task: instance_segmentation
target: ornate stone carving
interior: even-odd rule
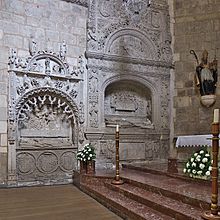
[[[150,44],[148,44],[146,40],[144,42],[140,39],[134,36],[130,35],[125,35],[118,38],[113,42],[108,51],[109,53],[122,56],[136,57],[142,59],[151,59],[151,60],[155,58],[155,52],[153,46],[152,48],[152,43]]]
[[[19,172],[25,175],[33,173],[35,169],[35,163],[36,161],[33,155],[29,153],[25,152],[23,153],[19,153],[17,156],[17,165]]]
[[[147,90],[144,92],[136,88],[136,84],[131,85],[133,83],[129,81],[125,81],[114,85],[106,89],[105,94],[105,120],[106,124],[120,124],[124,126],[136,126],[146,128],[153,128],[152,119],[152,112],[151,95]]]
[[[65,171],[73,171],[75,168],[74,159],[76,156],[74,152],[70,151],[67,151],[63,153],[60,158],[60,165],[61,169],[63,169]]]
[[[97,103],[95,102],[91,102],[90,105],[89,110],[90,120],[89,118],[90,125],[91,127],[98,128],[98,110]]]
[[[131,16],[138,15],[144,12],[146,13],[147,10],[151,3],[151,0],[141,1],[143,0],[124,0],[124,3],[126,11],[130,17]]]
[[[113,164],[115,161],[115,142],[112,140],[105,140],[107,141],[103,141],[101,142],[100,151],[100,156],[106,158],[104,159],[110,160]]]
[[[165,50],[166,50],[170,58],[172,53],[170,49],[170,45],[166,44],[166,40],[171,40],[167,37],[170,36],[169,29],[169,19],[167,19],[168,10],[167,3],[155,1],[152,5],[151,1],[137,0],[115,0],[111,1],[107,0],[91,0],[89,9],[88,42],[88,50],[96,52],[106,52],[104,49],[113,35],[121,30],[128,30],[126,35],[124,36],[124,40],[122,36],[115,42],[115,49],[111,52],[120,56],[142,57],[142,59],[157,60],[163,60],[170,63],[170,59],[165,59],[166,55],[162,56]],[[148,36],[144,39],[139,38],[140,34]],[[151,44],[146,43],[146,39],[152,40]],[[151,52],[145,49],[145,47],[149,49],[149,45]],[[111,23],[107,18],[111,17]],[[164,29],[164,24],[168,28]],[[154,56],[149,56],[153,52]],[[98,11],[96,13],[96,5]],[[165,44],[161,45],[163,41]]]
[[[76,167],[76,161],[75,152],[78,147],[79,138],[78,135],[79,131],[83,132],[84,112],[82,108],[83,103],[80,103],[81,108],[79,121],[79,115],[78,104],[79,102],[78,95],[80,91],[79,82],[84,80],[77,75],[82,76],[85,70],[85,62],[81,56],[79,59],[79,65],[77,68],[77,74],[70,72],[69,66],[66,62],[66,45],[64,41],[61,45],[59,53],[43,51],[36,51],[36,44],[32,38],[30,45],[30,57],[26,58],[18,58],[14,49],[9,59],[9,77],[10,81],[9,92],[9,115],[8,134],[10,141],[10,145],[9,154],[15,157],[9,157],[9,164],[14,164],[13,160],[16,160],[16,165],[12,173],[17,173],[18,181],[34,181],[38,180],[47,181],[51,180],[56,181],[70,178],[67,182],[72,180],[71,173]],[[24,60],[25,65],[21,65]]]
[[[90,73],[89,82],[89,92],[92,93],[97,93],[98,91],[98,80],[97,71],[93,69],[92,69]]]
[[[38,168],[40,172],[45,173],[51,173],[55,171],[58,167],[58,158],[56,154],[50,151],[46,151],[48,152],[44,152],[38,156],[40,157],[37,158],[37,168]]]

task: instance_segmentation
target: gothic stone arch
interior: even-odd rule
[[[132,126],[136,126],[141,128],[145,128],[152,129],[158,124],[157,120],[159,112],[158,109],[160,97],[159,98],[157,89],[153,83],[146,79],[140,76],[132,75],[120,74],[120,76],[114,76],[109,78],[104,82],[102,86],[103,96],[102,101],[103,105],[104,113],[101,117],[101,121],[106,124],[120,124],[126,127]],[[123,121],[120,120],[123,119]]]

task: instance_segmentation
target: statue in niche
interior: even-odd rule
[[[67,49],[67,47],[65,41],[63,40],[62,44],[60,46],[60,57],[62,61],[64,61],[66,57]]]
[[[25,73],[23,80],[23,85],[24,89],[31,89],[32,87],[31,81]]]
[[[53,74],[59,74],[60,72],[60,66],[55,64],[56,65],[53,65],[52,71],[53,69]]]
[[[165,61],[170,61],[171,59],[171,57],[172,51],[170,46],[171,44],[170,40],[164,40],[166,41],[162,43],[161,50],[162,53]]]
[[[90,81],[90,92],[95,93],[93,92],[98,92],[97,83],[98,85],[98,80],[96,70],[92,70],[91,72]]]
[[[16,50],[12,49],[11,48],[9,59],[9,64],[10,68],[14,68],[17,62],[17,54]]]
[[[36,43],[35,39],[31,38],[31,40],[29,42],[29,51],[31,56],[34,56],[36,54],[37,50],[37,41]]]
[[[88,28],[87,37],[87,41],[93,40],[91,41],[97,41],[95,32],[95,28],[93,26],[92,28]]]
[[[97,103],[93,102],[92,101],[89,113],[90,115],[90,126],[93,127],[98,127],[97,117],[98,111],[97,106],[96,108],[96,104]]]
[[[218,78],[217,65],[217,61],[216,56],[213,61],[214,62],[209,63],[208,60],[208,53],[205,49],[203,52],[201,60],[201,63],[199,64],[197,56],[195,53],[195,51],[191,50],[190,53],[194,54],[195,58],[196,57],[198,65],[197,64],[196,71],[196,83],[200,90],[200,95],[202,96],[209,95],[213,95],[215,94],[216,86]]]
[[[50,74],[51,70],[50,69],[50,59],[47,57],[45,60],[45,72],[46,74]]]
[[[48,86],[52,87],[53,85],[53,83],[50,77],[48,76],[47,75],[44,79],[44,86]]]

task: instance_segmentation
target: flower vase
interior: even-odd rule
[[[87,171],[87,165],[86,161],[80,161],[80,174],[85,174]]]
[[[91,160],[87,161],[87,174],[95,174],[95,161],[94,160]]]

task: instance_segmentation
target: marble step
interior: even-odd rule
[[[182,202],[205,210],[210,210],[211,190],[211,186],[204,184],[198,184],[196,181],[194,182],[191,181],[189,182],[183,179],[179,179],[174,177],[168,176],[149,173],[144,172],[135,170],[127,169],[123,169],[121,177],[128,183],[136,187],[144,189],[148,191],[154,192],[162,195]]]
[[[105,182],[106,187],[119,193],[135,201],[145,205],[155,210],[170,216],[171,217],[177,220],[201,220],[202,218],[200,217],[202,212],[203,212],[201,209],[191,206],[180,201],[173,199],[170,198],[157,193],[145,190],[142,188],[133,186],[133,185],[126,183],[122,185],[113,185],[109,182]]]
[[[80,188],[86,193],[114,212],[120,216],[124,219],[129,220],[174,220],[174,218],[159,212],[141,203],[130,198],[129,198],[122,193],[117,192],[114,190],[110,189],[104,185],[96,186],[98,185],[88,184],[81,184]]]

